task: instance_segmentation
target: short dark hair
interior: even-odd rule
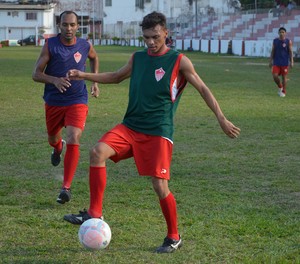
[[[158,25],[160,25],[165,28],[166,28],[166,18],[164,14],[155,11],[149,14],[144,17],[142,22],[140,25],[142,28],[142,30],[147,29],[153,28]]]
[[[286,32],[286,28],[282,27],[280,27],[278,31],[279,33],[282,29],[283,30]]]
[[[61,20],[63,16],[63,15],[68,14],[74,14],[76,16],[76,20],[78,24],[78,15],[73,11],[67,10],[69,11],[65,11],[60,14],[59,18],[59,22],[61,22]]]

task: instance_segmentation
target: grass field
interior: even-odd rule
[[[166,228],[157,198],[152,189],[149,178],[139,177],[132,159],[116,164],[108,162],[108,179],[104,205],[104,216],[112,230],[112,242],[107,250],[90,253],[80,245],[77,237],[78,227],[63,221],[63,214],[74,213],[89,206],[88,175],[88,151],[104,132],[121,121],[127,105],[128,81],[115,85],[101,85],[101,95],[98,99],[90,98],[90,108],[86,129],[81,140],[81,160],[72,186],[73,200],[65,205],[56,204],[56,198],[62,181],[63,167],[51,167],[50,160],[51,148],[47,145],[42,95],[44,85],[32,82],[31,73],[41,48],[31,47],[0,48],[0,136],[1,143],[0,154],[0,202],[1,208],[0,263],[168,263],[300,263],[300,88],[300,67],[299,63],[290,71],[286,98],[279,98],[271,76],[267,58],[247,58],[211,55],[193,52],[185,54],[192,59],[199,74],[212,90],[227,117],[241,129],[241,136],[235,140],[229,139],[222,132],[214,116],[194,89],[188,85],[181,99],[175,122],[174,151],[170,187],[178,202],[179,227],[184,243],[183,248],[171,255],[159,255],[152,252],[161,244],[166,232]],[[101,63],[100,71],[115,70],[127,61],[134,48],[116,47],[97,47]]]

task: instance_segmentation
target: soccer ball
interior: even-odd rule
[[[83,223],[80,227],[78,233],[80,243],[86,248],[92,250],[97,250],[106,248],[109,244],[111,239],[111,230],[108,224],[104,221],[98,218],[91,218]]]

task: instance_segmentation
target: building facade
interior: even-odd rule
[[[0,1],[0,41],[5,40],[13,40],[22,39],[30,35],[43,35],[47,38],[58,33],[58,28],[57,26],[60,13],[66,10],[74,10],[79,16],[79,21],[80,27],[79,34],[83,37],[87,38],[92,36],[94,38],[100,38],[102,33],[102,23],[103,11],[102,0],[88,0],[84,1],[64,0],[21,0],[17,1],[13,0]]]
[[[82,37],[95,39],[108,38],[138,38],[141,34],[141,30],[139,26],[143,16],[153,11],[158,11],[164,13],[167,17],[171,34],[176,34],[183,29],[191,25],[191,21],[197,21],[197,15],[212,13],[234,12],[236,0],[125,0],[88,0],[84,1],[68,0],[6,0],[0,2],[0,40],[15,39],[20,39],[30,35],[44,34],[46,37],[58,33],[57,23],[59,14],[66,10],[74,10],[79,16],[79,20],[80,28],[79,32]]]
[[[30,35],[35,35],[47,33],[49,34],[53,33],[53,29],[55,24],[54,17],[55,4],[47,3],[40,5],[33,4],[23,5],[8,3],[0,4],[0,40],[7,40],[22,39]]]
[[[207,14],[212,12],[216,13],[233,12],[240,6],[239,1],[235,0],[125,0],[127,1],[119,0],[104,0],[103,7],[104,12],[103,15],[103,36],[106,38],[118,37],[119,38],[136,38],[141,35],[141,31],[139,24],[145,15],[153,11],[158,11],[165,14],[169,25],[168,26],[172,34],[178,31],[178,27],[180,28],[189,24],[199,16],[202,14]]]

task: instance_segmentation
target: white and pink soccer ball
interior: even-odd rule
[[[106,248],[109,244],[111,239],[111,230],[109,226],[105,221],[98,218],[93,218],[84,222],[80,227],[78,233],[80,243],[86,248],[90,250],[98,250]]]

